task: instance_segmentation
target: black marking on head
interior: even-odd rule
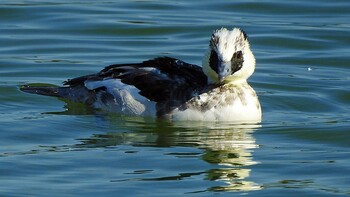
[[[214,35],[216,34],[212,34],[211,38],[210,43],[212,47],[217,46],[219,42],[219,38],[216,36]]]
[[[243,35],[245,40],[249,39],[248,38],[248,36],[245,31],[241,30],[241,31]]]
[[[218,66],[219,60],[217,52],[215,50],[211,50],[209,61],[209,64],[212,70],[214,70],[217,74],[218,72]]]
[[[242,68],[244,60],[243,61],[243,56],[242,51],[238,51],[234,53],[231,60],[231,70],[232,74],[233,74]]]

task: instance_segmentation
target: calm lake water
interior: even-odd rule
[[[260,196],[350,196],[350,47],[350,4],[349,0],[319,1],[238,1],[184,1],[144,1],[122,0],[118,1],[66,0],[57,1],[41,0],[1,0],[0,8],[0,196],[210,196],[214,195],[227,196],[237,195]],[[96,72],[109,64],[137,62],[159,56],[172,56],[194,64],[200,64],[212,31],[221,27],[240,27],[248,33],[252,49],[257,60],[257,69],[250,82],[259,95],[263,110],[263,124],[254,127],[234,125],[226,123],[167,123],[149,119],[111,114],[96,114],[84,106],[64,102],[54,98],[28,94],[19,91],[18,86],[28,83],[47,83],[59,85],[66,79]]]

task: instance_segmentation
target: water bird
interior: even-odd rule
[[[230,30],[222,28],[214,31],[210,39],[208,49],[202,61],[202,67],[169,57],[160,57],[138,63],[114,64],[106,67],[97,73],[66,80],[61,87],[54,86],[44,87],[32,85],[23,85],[20,89],[24,92],[57,97],[75,102],[84,103],[94,108],[123,114],[141,116],[152,116],[162,119],[167,119],[175,121],[230,121],[240,123],[260,123],[262,115],[261,107],[255,91],[246,80],[252,75],[255,69],[255,59],[250,47],[247,35],[243,30],[236,28]]]

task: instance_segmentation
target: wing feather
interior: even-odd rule
[[[116,79],[120,79],[123,83],[134,86],[140,90],[140,94],[152,101],[159,102],[169,102],[169,100],[181,100],[186,101],[192,97],[192,93],[197,89],[199,89],[207,85],[207,77],[203,72],[201,67],[191,64],[189,64],[180,60],[168,57],[162,57],[134,64],[114,64],[106,67],[98,73],[75,78],[68,80],[63,84],[71,87],[78,86],[83,86],[86,81],[104,80],[113,78]]]

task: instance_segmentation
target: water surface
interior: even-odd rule
[[[64,0],[56,2],[40,0],[5,0],[0,2],[0,138],[0,195],[9,196],[131,196],[209,196],[213,195],[288,196],[350,196],[350,140],[350,90],[349,86],[350,4],[347,0],[325,1],[302,1],[282,2],[274,0],[268,1],[156,1],[78,1]],[[263,108],[263,123],[257,126],[232,125],[228,123],[169,123],[147,118],[129,117],[116,114],[94,113],[84,106],[64,102],[53,98],[27,94],[17,90],[20,85],[28,83],[47,83],[59,85],[66,79],[95,72],[112,63],[137,62],[159,56],[171,56],[199,65],[213,30],[222,27],[240,27],[247,32],[257,63],[256,73],[250,78],[250,82],[257,92]]]

